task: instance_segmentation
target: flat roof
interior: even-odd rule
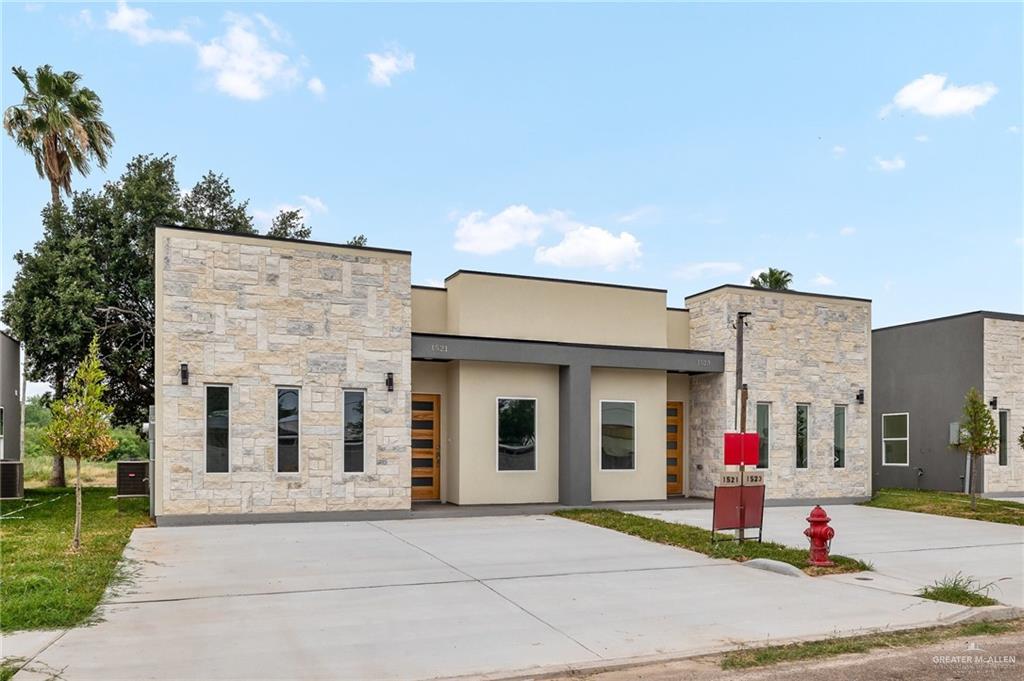
[[[961,313],[928,319],[902,323],[873,329],[872,332],[882,331],[892,329],[952,320],[965,317],[978,316],[985,318],[1024,322],[1024,314],[1008,313],[984,310],[978,310],[976,311]]]
[[[803,291],[770,289],[763,289],[755,287],[735,284],[723,284],[697,293],[686,296],[686,300],[714,292],[722,289],[729,288],[755,292],[815,297],[830,299],[847,300],[851,301],[872,303],[871,299]]]
[[[445,278],[446,282],[455,277],[462,274],[510,278],[560,283],[616,288],[663,293],[667,293],[667,289],[654,288],[612,283],[546,277],[529,275],[514,274],[463,269],[459,269]]]
[[[244,234],[177,225],[164,224],[156,226],[156,229],[171,229],[192,232],[199,234],[212,234],[224,236],[263,240],[288,243],[298,243],[328,247],[408,255],[412,255],[412,251],[379,247],[361,246],[306,239],[298,239],[260,234]]]

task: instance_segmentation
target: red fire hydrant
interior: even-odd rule
[[[828,567],[835,565],[829,558],[830,545],[836,531],[828,525],[830,519],[825,510],[817,504],[806,519],[811,526],[804,531],[810,542],[809,564],[813,566]]]

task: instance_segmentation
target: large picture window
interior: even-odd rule
[[[299,388],[278,388],[277,395],[277,472],[282,473],[298,473],[299,467]]]
[[[796,428],[795,433],[796,443],[796,468],[808,468],[808,449],[809,405],[799,403],[796,407]]]
[[[903,413],[882,414],[882,465],[897,465],[904,466],[909,465],[909,413]]]
[[[834,405],[834,413],[833,464],[835,468],[845,468],[846,432],[846,421],[847,409],[845,405]]]
[[[225,386],[208,385],[206,391],[206,473],[229,473],[230,459],[230,388]]]
[[[600,406],[601,453],[601,470],[635,470],[635,403],[623,401],[601,401]]]
[[[998,465],[1003,466],[1008,465],[1008,445],[1009,423],[1009,410],[1000,410],[998,414],[999,439],[998,444]]]
[[[365,393],[361,391],[344,391],[344,420],[343,424],[344,436],[344,472],[364,472],[365,450],[364,429]]]
[[[536,436],[537,432],[537,400],[532,398],[505,398],[499,397],[497,401],[497,466],[499,471],[535,471],[537,466]]]
[[[770,437],[770,403],[758,403],[756,406],[756,431],[759,437],[759,447],[757,468],[767,469],[769,465]]]

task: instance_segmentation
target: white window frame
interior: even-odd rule
[[[810,470],[811,456],[811,407],[810,403],[802,402],[795,403],[794,420],[794,457],[793,462],[795,471],[803,471]],[[802,406],[806,411],[806,465],[802,467],[798,465],[797,455],[799,436],[797,429],[797,414]]]
[[[634,400],[620,399],[603,399],[599,401],[597,451],[599,467],[599,471],[610,473],[636,473],[639,469],[639,435],[637,425],[637,402]],[[627,403],[633,405],[633,418],[634,446],[633,467],[628,469],[605,469],[603,466],[603,458],[601,450],[601,440],[603,429],[603,403]]]
[[[997,444],[997,465],[1004,467],[1009,466],[1010,452],[1012,446],[1011,441],[1012,430],[1010,427],[1010,409],[998,409],[996,418],[997,428],[999,432],[1000,440]],[[1000,450],[1005,435],[1006,449],[1005,463]],[[1001,418],[1004,413],[1006,416],[1006,428],[1007,432],[1003,433]]]
[[[833,405],[833,446],[832,455],[833,469],[841,470],[846,468],[848,431],[848,421],[849,413],[848,404],[841,404],[837,403]],[[840,407],[843,411],[844,415],[843,424],[843,435],[844,453],[843,466],[835,466],[835,436],[836,432],[835,425],[835,413]]]
[[[881,462],[883,466],[909,467],[911,450],[909,445],[910,439],[909,416],[909,412],[895,412],[891,413],[883,413],[881,418],[880,431],[882,444],[881,453]],[[888,441],[906,441],[907,445],[907,461],[904,463],[887,463],[885,459],[885,443]],[[885,438],[884,420],[888,416],[906,416],[906,436],[895,438]]]
[[[341,405],[342,419],[342,432],[341,436],[342,446],[342,472],[355,475],[367,473],[367,448],[366,444],[367,436],[367,417],[365,409],[367,402],[366,396],[367,392],[365,389],[353,388],[342,389],[342,401]],[[347,423],[346,422],[345,398],[348,393],[357,393],[362,394],[364,407],[363,420],[363,470],[359,471],[349,471],[346,467],[347,458],[345,450],[346,444],[345,440]],[[298,414],[301,422],[301,407]]]
[[[231,384],[217,383],[204,384],[204,409],[203,413],[204,425],[204,474],[209,475],[226,475],[231,473],[232,469],[232,452],[233,446],[232,427],[232,395]],[[226,471],[208,471],[208,462],[208,388],[212,387],[227,388],[228,392],[228,463]]]
[[[275,447],[274,475],[297,476],[302,472],[301,440],[301,427],[303,410],[301,406],[302,392],[301,386],[275,385],[275,419],[274,423]],[[279,405],[280,390],[296,390],[298,394],[298,417],[296,426],[297,446],[297,459],[298,467],[297,471],[291,472],[283,472],[279,470],[279,442],[280,436],[278,431],[279,425],[278,405]]]
[[[768,461],[766,466],[762,467],[755,465],[755,470],[767,470],[770,468],[771,456],[772,421],[772,403],[765,401],[755,402],[754,421],[754,430],[759,434],[757,422],[757,408],[762,405],[767,407],[768,411],[768,436],[766,444],[768,455]]]
[[[523,397],[499,395],[495,399],[495,471],[500,474],[513,473],[538,473],[540,460],[539,435],[539,400],[535,397]],[[534,424],[535,446],[534,467],[530,469],[508,470],[501,470],[499,466],[499,437],[500,421],[498,408],[500,400],[526,400],[534,402]]]

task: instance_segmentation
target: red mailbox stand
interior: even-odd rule
[[[736,473],[723,473],[723,485],[715,485],[711,534],[712,542],[720,541],[715,534],[721,530],[757,529],[758,533],[757,541],[762,542],[762,532],[765,491],[763,473],[759,472]],[[727,540],[739,539],[731,537]]]

